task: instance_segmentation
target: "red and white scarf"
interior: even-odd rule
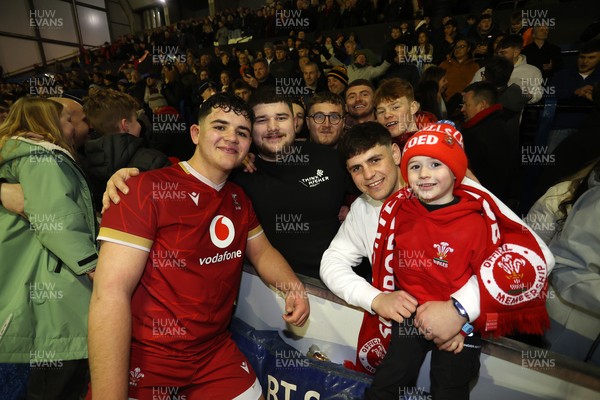
[[[500,336],[511,333],[542,334],[549,325],[549,320],[545,305],[548,284],[547,279],[554,264],[554,257],[542,240],[515,214],[489,191],[469,178],[464,178],[461,184],[454,192],[456,196],[470,198],[481,203],[491,242],[489,248],[494,249],[482,264],[477,274],[480,293],[480,316],[474,323],[475,329],[485,337]],[[390,292],[394,290],[393,266],[399,261],[394,259],[395,217],[400,203],[411,197],[411,191],[404,189],[391,196],[382,206],[373,252],[373,286],[385,292]],[[385,355],[391,336],[391,323],[376,315],[365,312],[358,340],[356,364],[346,363],[347,367],[372,374]]]

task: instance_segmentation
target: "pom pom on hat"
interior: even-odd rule
[[[400,168],[403,179],[408,182],[408,163],[413,156],[427,156],[437,159],[450,168],[456,178],[454,187],[458,187],[462,181],[466,173],[468,166],[467,158],[463,148],[463,138],[461,133],[452,125],[443,121],[429,125],[411,136],[404,147]]]
[[[332,77],[338,80],[344,84],[346,86],[348,85],[349,81],[349,79],[347,75],[347,69],[342,66],[335,66],[327,73],[327,77]]]

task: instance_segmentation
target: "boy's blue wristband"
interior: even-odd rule
[[[461,329],[460,334],[464,336],[464,337],[471,336],[473,332],[474,328],[469,322],[465,323]]]

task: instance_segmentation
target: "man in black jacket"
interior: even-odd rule
[[[497,101],[497,91],[493,84],[486,82],[475,82],[464,89],[462,111],[466,120],[461,128],[464,138],[465,149],[471,170],[481,183],[485,187],[505,203],[509,199],[512,180],[511,172],[515,169],[514,163],[515,155],[518,151],[518,134],[510,133],[502,112],[502,107]]]

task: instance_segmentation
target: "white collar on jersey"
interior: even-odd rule
[[[188,162],[184,161],[180,162],[182,163],[187,171],[203,183],[213,188],[218,191],[219,191],[223,188],[227,181],[217,184],[213,182],[201,174],[192,167],[191,166]]]

